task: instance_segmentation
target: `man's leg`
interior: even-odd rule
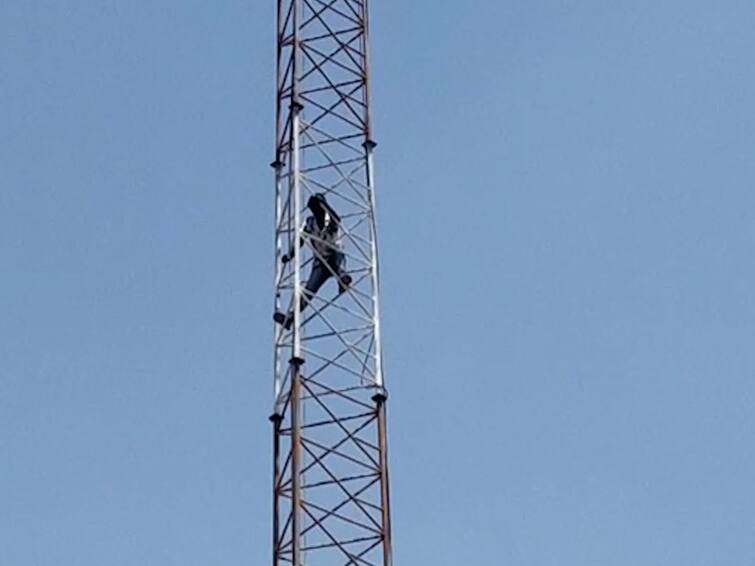
[[[306,307],[314,296],[331,275],[331,273],[327,266],[318,259],[315,259],[313,263],[309,278],[302,292],[300,303],[300,312],[303,312]],[[290,312],[286,315],[277,311],[273,317],[276,322],[284,325],[288,331],[293,323],[294,313]]]
[[[327,266],[318,259],[315,258],[309,278],[302,293],[300,305],[300,311],[303,311],[322,286],[331,275],[331,273]]]
[[[331,268],[337,277],[339,290],[339,294],[345,292],[352,282],[352,278],[349,274],[345,273],[345,269],[346,259],[344,254],[340,252],[335,252],[331,258],[330,263]]]

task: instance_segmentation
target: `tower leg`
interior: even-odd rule
[[[380,476],[381,492],[382,523],[383,531],[383,566],[392,566],[392,546],[390,513],[389,480],[387,450],[386,413],[386,402],[387,398],[384,393],[378,393],[373,398],[376,404],[378,427],[378,439],[380,451],[380,465],[381,477]]]
[[[281,416],[277,414],[273,414],[270,418],[273,425],[273,529],[273,566],[280,566],[279,556],[280,538],[280,504],[279,506],[281,473],[280,466],[280,442]]]

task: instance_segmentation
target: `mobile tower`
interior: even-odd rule
[[[386,440],[386,392],[383,379],[378,300],[378,275],[373,168],[374,143],[371,130],[368,52],[368,0],[277,0],[277,99],[275,171],[275,312],[293,312],[292,327],[274,324],[273,494],[273,565],[316,566],[357,565],[392,566]],[[352,284],[339,295],[334,277],[314,296],[304,312],[300,310],[301,288],[313,263],[313,251],[300,243],[309,195],[322,192],[341,217],[341,243]],[[293,261],[282,260],[293,249]]]

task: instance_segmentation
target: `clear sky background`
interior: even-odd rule
[[[390,431],[396,566],[482,564],[516,566],[750,566],[755,563],[755,263],[755,6],[751,0],[481,0],[470,2],[372,0],[374,91],[386,373],[390,391]],[[268,564],[270,555],[270,457],[272,199],[274,3],[269,0],[1,0],[0,5],[0,566],[243,566]]]

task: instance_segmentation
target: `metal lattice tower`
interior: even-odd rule
[[[381,362],[375,210],[369,88],[367,0],[277,0],[277,114],[275,174],[275,311],[294,313],[290,330],[276,323],[274,333],[274,452],[273,565],[282,566],[391,565],[391,547],[385,413],[386,398]],[[300,242],[309,196],[322,192],[341,217],[340,240],[352,284],[340,295],[333,276],[303,311],[299,311],[302,286],[312,266],[314,250]],[[295,260],[283,263],[282,257],[293,249]]]

